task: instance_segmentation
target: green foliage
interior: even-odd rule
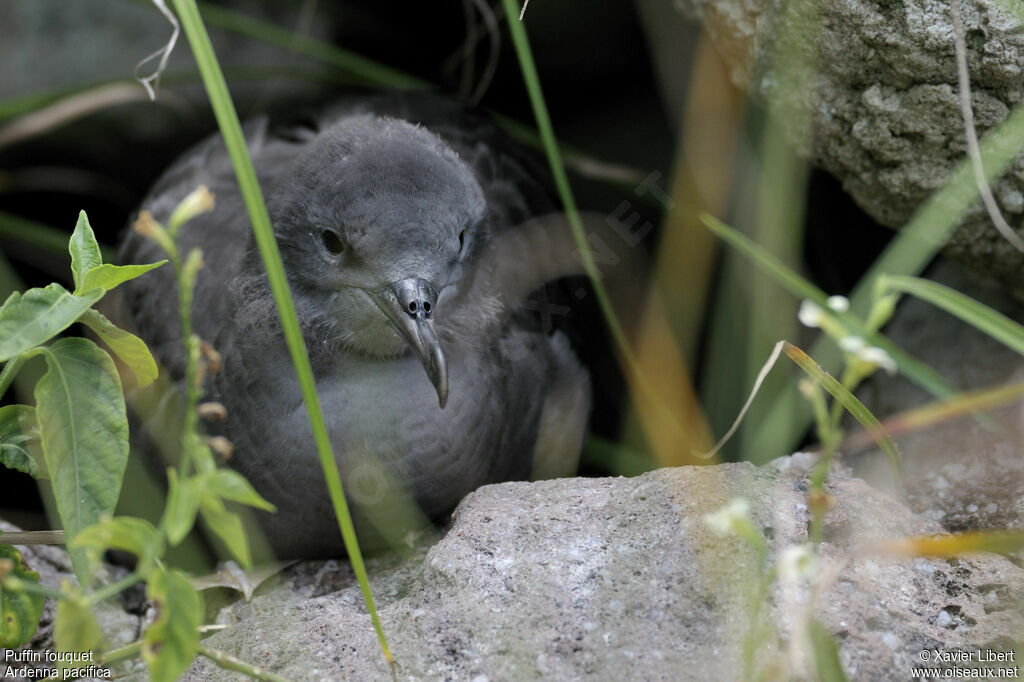
[[[147,596],[156,604],[157,618],[144,633],[142,655],[149,669],[151,679],[155,682],[172,682],[180,677],[191,663],[197,652],[199,644],[199,627],[202,623],[203,609],[203,600],[184,574],[178,571],[159,568],[148,581]]]
[[[179,297],[187,356],[186,388],[188,412],[183,435],[183,471],[169,470],[170,494],[160,528],[140,518],[110,516],[116,504],[128,454],[128,425],[120,380],[111,357],[92,341],[82,338],[52,338],[78,320],[90,328],[130,370],[141,387],[155,381],[158,367],[145,344],[90,307],[107,291],[164,263],[141,266],[106,265],[84,212],[70,241],[74,294],[57,284],[11,296],[0,312],[0,344],[7,362],[0,376],[0,394],[28,358],[43,357],[48,369],[35,386],[36,407],[12,405],[0,409],[0,462],[39,477],[49,474],[75,569],[83,589],[64,582],[58,595],[55,641],[61,651],[102,651],[104,638],[90,607],[141,580],[147,581],[147,592],[160,613],[137,646],[154,680],[177,680],[197,654],[203,609],[201,596],[182,573],[168,569],[159,561],[169,545],[180,543],[192,528],[198,512],[244,566],[251,564],[251,554],[240,516],[226,507],[225,500],[271,511],[275,510],[235,471],[217,469],[213,453],[200,437],[195,412],[202,386],[199,339],[191,331],[190,308],[197,274],[202,265],[201,253],[195,249],[182,259],[173,238],[181,224],[212,205],[212,196],[202,188],[188,197],[174,214],[173,232],[166,230],[147,215],[135,227],[168,249],[179,283]],[[36,628],[44,592],[13,549],[0,544],[0,556],[16,557],[0,598],[9,627],[2,631],[5,646],[25,641]],[[134,572],[118,581],[90,591],[90,577],[105,552],[113,549],[132,553],[138,558]],[[41,443],[42,461],[37,460],[32,441]],[[232,661],[236,669],[246,670],[244,662]]]
[[[149,573],[164,550],[164,539],[158,530],[146,520],[130,517],[104,518],[80,532],[71,543],[73,546],[86,549],[90,560],[94,565],[99,562],[103,552],[113,549],[129,552],[137,557],[136,573],[144,575]]]
[[[876,302],[864,322],[851,312],[839,314],[827,313],[839,321],[848,334],[862,336],[873,345],[883,349],[895,360],[901,373],[922,388],[939,397],[955,394],[955,388],[943,379],[931,368],[917,360],[877,331],[890,318],[878,316],[887,309],[888,315],[892,313],[891,301]],[[813,301],[824,309],[828,307],[828,294],[789,268],[771,253],[741,233],[711,216],[703,215],[702,220],[711,231],[747,257],[758,267],[770,274],[795,297]],[[820,360],[819,354],[823,349],[816,343],[809,354]]]
[[[790,344],[785,344],[785,352],[805,373],[826,391],[869,431],[886,455],[894,471],[899,474],[901,470],[900,455],[895,445],[874,416],[848,388],[827,373],[809,356],[798,348]],[[826,438],[835,438],[826,431]]]
[[[112,360],[105,352],[89,340],[80,338],[65,338],[37,351],[45,357],[49,369],[36,386],[35,395],[41,442],[61,521],[68,537],[73,539],[82,529],[99,520],[102,514],[111,514],[117,501],[129,452],[127,416],[119,379]],[[72,551],[72,560],[82,585],[88,584],[88,573],[79,553]]]
[[[46,467],[40,467],[28,443],[38,439],[38,427],[34,408],[26,405],[10,405],[0,407],[0,464],[27,474],[35,478],[42,478]]]
[[[78,320],[80,316],[101,298],[104,292],[98,289],[83,296],[73,295],[57,283],[41,288],[31,289],[23,295],[16,292],[10,295],[0,310],[0,363],[26,353],[47,342]]]
[[[812,620],[809,624],[808,631],[814,655],[817,677],[820,682],[846,682],[847,678],[840,662],[837,644],[829,631],[820,621]]]
[[[80,589],[66,580],[61,583],[61,597],[57,604],[57,614],[54,632],[54,638],[58,650],[66,652],[81,652],[101,650],[104,641],[103,634],[92,612],[89,601],[84,597]]]
[[[158,369],[155,361],[144,342],[136,336],[117,327],[98,311],[91,309],[84,312],[79,320],[101,339],[106,346],[133,372],[138,386],[147,386],[157,379]]]
[[[172,220],[166,228],[144,212],[135,226],[136,231],[150,239],[166,251],[178,280],[179,312],[186,348],[186,415],[182,440],[183,458],[180,470],[168,469],[169,493],[164,515],[164,531],[170,544],[174,545],[182,541],[193,525],[198,511],[207,526],[224,544],[233,557],[244,567],[252,566],[252,557],[241,516],[226,507],[224,501],[231,501],[274,512],[274,507],[260,496],[242,476],[231,470],[217,469],[213,453],[199,436],[196,412],[201,391],[202,373],[200,366],[200,340],[191,330],[191,308],[197,275],[203,264],[201,250],[193,249],[183,256],[175,240],[182,224],[202,212],[212,210],[214,199],[205,187],[199,187],[185,198],[172,215]]]
[[[373,599],[365,566],[355,533],[319,400],[313,373],[284,271],[283,263],[272,229],[264,200],[232,100],[204,24],[194,0],[172,0],[199,68],[217,123],[236,174],[241,194],[252,226],[254,238],[264,266],[308,415],[322,469],[344,544],[369,612],[383,652],[390,665],[394,664]],[[207,503],[204,515],[218,513],[206,511],[212,506]]]
[[[168,469],[168,496],[162,525],[165,531],[168,542],[172,545],[178,545],[192,529],[198,512],[201,498],[200,479],[196,477],[180,480],[174,467]]]
[[[1024,327],[1006,316],[947,286],[924,279],[904,276],[879,276],[876,296],[882,297],[889,291],[909,293],[933,304],[954,315],[1017,352],[1024,355]]]
[[[42,613],[44,599],[42,595],[20,589],[11,589],[0,580],[0,647],[9,648],[16,648],[26,643],[34,633]],[[19,551],[10,545],[0,544],[0,577],[13,576],[20,580],[38,584],[39,576],[37,572],[31,571],[25,563]]]
[[[155,362],[141,340],[117,328],[91,307],[111,289],[161,264],[125,268],[102,263],[101,252],[85,213],[81,212],[69,245],[72,275],[76,285],[73,294],[57,283],[11,295],[0,310],[0,361],[7,361],[0,382],[1,394],[25,361],[38,356],[45,360],[48,370],[35,386],[36,407],[10,406],[0,411],[0,451],[3,464],[38,477],[48,476],[52,482],[59,515],[68,539],[114,510],[128,456],[128,425],[120,379],[108,353],[86,338],[53,338],[77,321],[96,329],[134,372],[141,386],[155,379]],[[81,553],[72,551],[72,559],[80,581],[88,583],[87,566]],[[46,467],[41,466],[26,445],[38,435]]]
[[[83,589],[65,582],[60,589],[54,637],[61,651],[102,651],[105,639],[90,607],[142,579],[148,582],[147,594],[157,603],[159,614],[139,645],[153,680],[177,680],[197,654],[203,609],[201,596],[182,573],[165,568],[159,561],[168,546],[180,542],[192,528],[198,511],[244,566],[252,561],[240,516],[225,507],[225,500],[273,511],[244,478],[231,470],[217,470],[213,454],[200,438],[194,413],[201,386],[198,338],[191,334],[190,307],[197,272],[202,265],[201,253],[193,250],[182,262],[171,235],[151,219],[146,225],[158,243],[168,245],[179,282],[188,357],[188,406],[191,414],[183,438],[186,472],[169,471],[170,495],[161,528],[137,517],[110,518],[118,498],[129,450],[128,427],[120,378],[109,354],[87,338],[52,338],[76,321],[88,326],[133,373],[139,387],[154,382],[158,368],[144,341],[117,327],[92,307],[107,291],[162,264],[119,266],[103,264],[101,251],[83,211],[70,241],[74,293],[57,284],[11,296],[0,311],[0,351],[7,362],[0,376],[0,394],[28,358],[42,357],[48,369],[35,386],[36,407],[13,405],[0,408],[0,462],[40,478],[49,474],[72,560]],[[41,613],[44,591],[13,548],[0,544],[0,557],[13,559],[0,595],[3,646],[16,646],[31,637]],[[138,558],[134,572],[114,583],[89,592],[90,578],[105,551],[113,549],[132,553]],[[175,214],[177,226],[213,204],[208,192],[198,202],[192,195]],[[43,457],[39,461],[31,444],[38,440]]]

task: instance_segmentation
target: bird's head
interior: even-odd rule
[[[373,116],[347,118],[313,138],[288,171],[285,182],[271,193],[270,206],[276,233],[300,317],[327,344],[371,357],[388,358],[412,351],[419,357],[444,407],[448,388],[446,355],[438,336],[438,320],[445,318],[444,302],[452,298],[465,278],[467,260],[484,239],[485,200],[481,188],[467,164],[435,134],[404,121]]]

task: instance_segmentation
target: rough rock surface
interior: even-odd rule
[[[755,527],[768,539],[770,563],[785,549],[806,539],[808,519],[804,473],[811,457],[794,456],[760,469],[744,464],[664,469],[631,479],[572,479],[487,486],[468,496],[457,510],[451,529],[439,543],[403,562],[393,558],[370,561],[370,570],[383,625],[398,663],[397,679],[505,680],[570,679],[727,680],[744,678],[741,651],[752,621],[746,596],[758,573],[756,552],[740,538],[715,536],[703,517],[738,495],[749,500]],[[917,516],[886,495],[837,472],[830,487],[837,503],[826,525],[821,576],[829,576],[819,599],[799,579],[773,589],[757,623],[766,626],[753,666],[775,680],[787,669],[794,629],[808,606],[836,637],[843,666],[851,679],[907,679],[922,649],[993,648],[1003,652],[1024,623],[1019,601],[1024,595],[1024,571],[999,556],[983,555],[955,560],[897,559],[851,552],[876,539],[941,531],[939,525]],[[309,562],[288,570],[276,584],[263,586],[252,600],[225,606],[218,619],[231,627],[208,638],[205,643],[290,678],[307,680],[392,679],[346,562]],[[233,679],[201,659],[186,676],[186,680]]]
[[[701,21],[730,65],[734,81],[778,110],[789,137],[810,161],[834,174],[859,204],[879,222],[898,229],[921,202],[949,179],[951,169],[967,152],[958,100],[952,22],[948,3],[929,0],[794,0],[677,0],[673,5],[687,16]],[[1024,30],[1019,19],[1002,11],[997,0],[962,2],[975,119],[979,134],[1005,118],[1024,96]],[[998,234],[979,205],[971,209],[949,245],[948,252],[1008,284],[1019,296],[1024,294],[1024,257]],[[1024,157],[1019,156],[993,190],[1009,224],[1019,227],[1024,217]],[[788,79],[777,65],[787,60],[771,54],[780,37],[806,71]]]

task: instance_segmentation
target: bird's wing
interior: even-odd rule
[[[164,224],[181,200],[200,185],[205,185],[214,195],[215,209],[193,219],[181,231],[179,245],[183,256],[195,247],[202,250],[204,265],[198,276],[195,300],[203,303],[193,309],[193,323],[200,338],[215,343],[231,317],[233,299],[228,288],[239,274],[252,239],[248,216],[240,195],[232,164],[220,136],[213,136],[188,151],[171,166],[154,186],[139,208],[151,213],[156,220]],[[120,305],[174,379],[180,379],[184,370],[178,309],[177,285],[173,268],[163,267],[125,285]],[[244,129],[248,147],[265,192],[273,190],[273,170],[290,161],[304,145],[269,133],[266,118],[261,117],[248,122]],[[146,263],[167,257],[157,244],[129,229],[118,253],[119,263]]]

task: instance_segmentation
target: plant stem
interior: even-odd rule
[[[122,661],[137,657],[141,654],[143,641],[139,640],[109,651],[100,659],[105,666],[113,665]]]
[[[587,240],[553,129],[525,28],[519,17],[520,10],[516,0],[504,0],[506,16],[543,147],[580,256],[580,260],[594,290],[599,305],[616,347],[638,388],[673,429],[681,433],[683,429],[676,415],[669,411],[647,379],[637,358],[631,348],[625,332],[616,315]]]
[[[200,644],[199,653],[211,660],[223,669],[237,671],[256,679],[268,682],[289,682],[286,678],[247,663],[225,652]]]
[[[105,600],[119,593],[144,579],[142,575],[136,571],[134,571],[128,575],[87,595],[86,599],[90,606]]]
[[[285,273],[281,257],[253,165],[248,153],[239,120],[204,25],[194,0],[172,0],[192,49],[236,174],[279,315],[286,343],[297,375],[326,482],[348,556],[361,589],[384,655],[394,671],[394,662],[376,610],[364,563],[344,494],[341,480],[323,415],[310,362]]]

